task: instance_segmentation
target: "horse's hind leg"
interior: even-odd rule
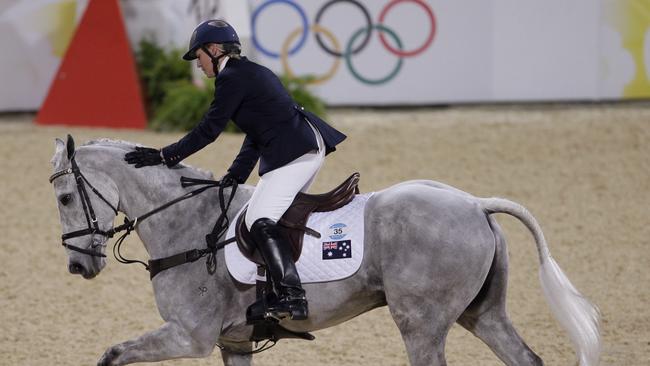
[[[403,339],[411,366],[446,366],[445,351],[445,343],[449,330],[464,310],[472,297],[477,291],[482,281],[476,278],[467,281],[467,276],[459,276],[459,282],[473,282],[477,284],[473,290],[466,287],[453,288],[457,283],[444,277],[449,268],[440,264],[443,260],[438,261],[436,266],[427,256],[422,256],[421,252],[408,250],[398,251],[385,256],[391,260],[383,264],[384,286],[387,305]],[[440,256],[448,258],[449,253]],[[487,272],[487,264],[484,273]]]
[[[442,366],[446,365],[445,353],[444,351],[447,334],[454,321],[451,317],[439,317],[446,312],[442,309],[436,313],[433,308],[422,309],[423,299],[419,297],[403,297],[399,300],[399,304],[391,304],[389,299],[389,308],[402,336],[411,365],[415,366],[426,365]]]
[[[495,309],[491,309],[476,317],[470,316],[466,314],[462,315],[458,322],[489,346],[492,351],[507,365],[543,365],[542,360],[524,343],[523,339],[519,336],[507,315],[503,310]]]
[[[474,260],[478,257],[484,258],[488,255],[477,255],[472,257],[468,252],[492,253],[492,247],[471,246],[441,245],[431,250],[432,255],[422,255],[422,250],[399,250],[397,245],[393,253],[386,253],[386,258],[391,259],[383,263],[384,286],[387,305],[404,341],[411,366],[446,366],[445,351],[445,344],[448,332],[481,286],[490,266],[490,260]],[[470,270],[455,270],[457,257],[465,258],[461,260]],[[405,242],[416,243],[418,238],[406,237]],[[432,256],[437,259],[432,263]]]
[[[480,292],[459,319],[458,323],[471,332],[489,346],[492,351],[507,365],[543,365],[542,361],[525,343],[515,330],[506,312],[505,306],[506,300],[508,260],[506,244],[499,228],[493,218],[488,218],[495,234],[496,242],[495,256],[488,276]]]

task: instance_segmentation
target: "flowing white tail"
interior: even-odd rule
[[[540,264],[540,270],[539,275],[544,295],[555,317],[561,325],[568,333],[574,345],[580,366],[598,366],[601,350],[601,343],[599,326],[600,314],[598,308],[582,295],[578,291],[566,276],[557,263],[551,256],[542,231],[537,221],[527,209],[521,205],[505,199],[497,198],[478,198],[480,204],[486,213],[505,213],[513,216],[520,220],[530,231],[533,235],[537,246]]]

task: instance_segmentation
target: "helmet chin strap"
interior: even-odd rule
[[[214,75],[217,76],[219,71],[219,62],[222,58],[226,56],[227,55],[222,53],[222,54],[216,57],[209,51],[205,45],[202,45],[201,48],[210,58],[212,63]]]

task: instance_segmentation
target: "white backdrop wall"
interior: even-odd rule
[[[446,103],[456,101],[482,101],[492,94],[492,38],[493,20],[491,16],[493,4],[487,1],[460,0],[452,1],[405,2],[388,7],[389,1],[358,1],[368,12],[373,28],[381,24],[386,28],[374,28],[365,47],[361,47],[364,33],[359,33],[367,24],[363,11],[352,2],[302,1],[297,6],[289,6],[286,1],[251,0],[253,36],[260,61],[278,72],[286,72],[282,59],[298,75],[312,74],[321,78],[334,64],[339,66],[331,76],[315,86],[315,91],[331,104],[417,104]],[[330,32],[343,51],[350,44],[355,33],[359,34],[351,48],[359,52],[348,57],[334,57],[316,42],[314,24],[326,29],[320,33]],[[291,47],[288,53],[281,51],[291,32],[302,27],[300,12],[306,17],[309,28],[303,47]],[[402,57],[396,54],[395,36],[401,41],[405,52],[414,52],[412,56]],[[384,46],[378,36],[385,32],[389,47]],[[387,10],[384,23],[378,22],[383,9]],[[332,50],[332,42],[324,35],[324,43]],[[317,23],[316,18],[320,10],[322,15]],[[299,41],[297,36],[291,44],[296,45]],[[434,37],[427,43],[432,32]]]
[[[140,38],[153,36],[163,45],[185,48],[190,34],[199,19],[223,17],[235,25],[242,37],[245,54],[279,73],[310,74],[322,80],[312,88],[331,105],[397,105],[508,101],[586,100],[650,98],[650,0],[545,0],[527,1],[505,0],[360,0],[354,1],[290,0],[120,0],[131,43],[135,46]],[[0,0],[0,41],[3,51],[0,61],[0,110],[37,110],[42,102],[88,0]],[[333,56],[325,50],[335,48],[334,39],[343,54],[348,43],[354,52],[348,57]],[[373,28],[365,46],[361,48],[368,23]],[[402,57],[395,38],[402,43]],[[323,47],[317,42],[316,35],[320,35]],[[303,24],[307,25],[303,40]],[[323,13],[316,23],[319,10]]]
[[[524,6],[518,0],[500,0],[495,2],[493,8],[494,30],[492,37],[493,42],[492,99],[507,100],[596,99],[600,97],[598,91],[599,79],[600,7],[595,0],[576,0],[570,1],[560,0],[530,1]]]
[[[44,99],[52,79],[57,70],[82,11],[75,1],[35,0],[0,0],[0,45],[2,53],[0,57],[0,110],[37,110]]]

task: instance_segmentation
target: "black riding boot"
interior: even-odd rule
[[[266,218],[260,218],[253,223],[250,232],[266,264],[266,269],[278,298],[271,296],[272,301],[268,305],[265,317],[268,316],[278,319],[289,317],[294,320],[303,320],[308,318],[308,305],[295,264],[293,260],[290,245],[278,226],[273,220]],[[260,305],[256,303],[249,308],[249,312],[256,311],[252,308]]]

